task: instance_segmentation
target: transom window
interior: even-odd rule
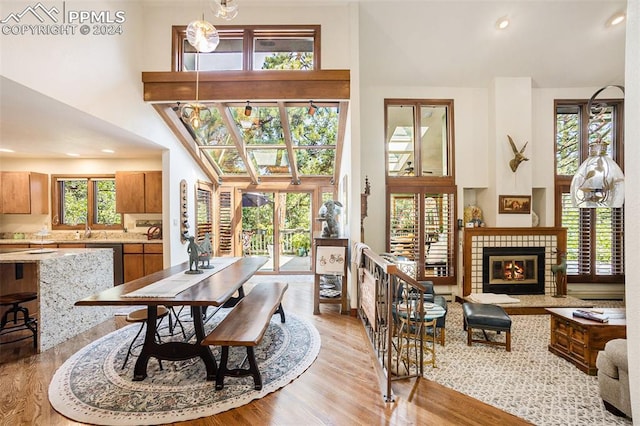
[[[84,229],[87,225],[93,229],[122,229],[122,215],[116,212],[115,205],[115,176],[54,176],[52,178],[52,198],[53,210],[52,229]]]
[[[320,26],[266,26],[254,27],[216,26],[220,39],[218,47],[211,53],[198,53],[199,69],[203,71],[260,70],[264,69],[275,70],[320,70]],[[172,70],[177,71],[194,71],[196,62],[196,51],[186,39],[186,26],[173,26],[173,63]]]
[[[556,120],[556,143],[555,147],[556,159],[555,191],[556,195],[555,212],[556,223],[567,229],[567,276],[569,282],[619,282],[624,280],[624,210],[620,208],[581,209],[573,206],[571,201],[570,186],[572,178],[579,166],[588,156],[589,139],[599,138],[608,143],[607,152],[623,169],[624,162],[622,145],[623,115],[623,101],[609,101],[604,116],[604,124],[590,133],[588,129],[589,114],[587,110],[587,101],[557,101],[555,106]]]

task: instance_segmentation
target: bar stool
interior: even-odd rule
[[[11,343],[31,338],[33,338],[33,343],[34,349],[37,349],[37,320],[30,317],[28,309],[20,304],[22,304],[37,299],[37,293],[33,292],[20,292],[0,295],[0,307],[11,306],[3,315],[0,324],[0,336],[22,330],[30,330],[33,336],[23,336],[15,339],[6,341],[0,343]],[[18,313],[22,313],[22,321],[18,320]],[[9,317],[11,314],[14,316],[10,321]],[[11,326],[10,322],[14,323]]]

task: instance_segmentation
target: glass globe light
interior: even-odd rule
[[[220,40],[219,35],[215,27],[209,22],[202,20],[191,21],[187,27],[186,36],[189,43],[199,52],[203,52],[208,53],[214,51],[217,47]]]
[[[181,119],[195,130],[208,125],[212,119],[212,114],[206,105],[199,103],[189,103],[191,104],[186,104],[181,107],[180,112]]]
[[[606,154],[607,144],[603,142],[596,142],[589,145],[589,157],[580,165],[573,178],[571,184],[572,203],[574,207],[583,208],[622,207],[624,203],[624,174],[615,161]]]
[[[238,14],[238,5],[232,0],[213,0],[211,7],[216,17],[227,20],[231,20],[235,18]]]

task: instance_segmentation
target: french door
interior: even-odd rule
[[[236,255],[249,256],[267,256],[270,260],[261,268],[260,272],[279,274],[308,273],[312,271],[311,262],[312,213],[311,215],[312,192],[291,192],[277,191],[269,192],[241,191],[239,198],[241,216],[239,237],[240,241]]]

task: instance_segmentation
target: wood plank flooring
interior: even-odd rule
[[[312,283],[291,283],[283,301],[285,312],[293,312],[312,321],[320,332],[322,345],[318,358],[308,370],[287,386],[245,406],[209,417],[177,424],[184,425],[325,425],[377,425],[413,424],[428,425],[526,425],[530,423],[476,400],[425,379],[395,382],[396,401],[388,404],[383,401],[369,352],[369,343],[365,340],[360,321],[355,318],[339,314],[339,305],[320,305],[321,315],[312,315]],[[55,371],[68,357],[92,341],[124,325],[123,317],[116,317],[68,341],[38,355],[30,355],[30,343],[0,345],[0,425],[74,425],[79,424],[60,415],[50,405],[48,399],[48,385]]]

